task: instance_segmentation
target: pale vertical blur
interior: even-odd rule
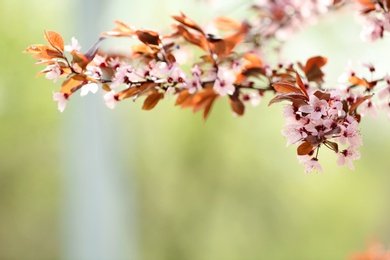
[[[36,61],[21,53],[29,44],[44,43],[43,29],[60,31],[67,43],[73,35],[79,39],[84,51],[95,40],[80,34],[85,30],[107,30],[113,27],[112,20],[118,19],[134,25],[164,31],[171,23],[170,15],[182,11],[204,25],[217,13],[244,17],[248,1],[195,1],[103,1],[106,7],[97,21],[83,21],[77,17],[83,11],[77,1],[28,1],[2,0],[0,4],[0,55],[0,259],[66,259],[81,252],[71,252],[68,238],[77,236],[70,230],[64,230],[67,224],[74,227],[86,211],[72,212],[65,210],[87,201],[102,200],[109,212],[98,211],[102,205],[92,204],[89,213],[97,216],[84,222],[103,221],[104,227],[99,235],[113,236],[125,252],[116,252],[121,256],[145,260],[164,259],[222,259],[345,259],[351,251],[361,250],[370,239],[376,238],[390,245],[389,218],[388,160],[390,123],[381,112],[379,119],[364,118],[361,129],[365,144],[360,150],[363,158],[355,164],[356,170],[336,166],[336,156],[329,152],[320,152],[325,174],[304,174],[302,166],[297,163],[294,147],[285,148],[285,141],[280,133],[282,126],[281,105],[267,106],[268,97],[256,108],[248,108],[243,119],[232,116],[226,100],[222,99],[216,104],[208,121],[203,123],[200,115],[173,107],[173,100],[164,100],[152,112],[141,111],[142,100],[123,102],[113,111],[104,108],[101,95],[72,98],[63,114],[59,113],[52,99],[52,91],[59,89],[60,83],[53,84],[42,77],[35,79],[33,75],[44,67],[31,65]],[[360,27],[353,16],[342,13],[307,29],[290,40],[283,52],[285,59],[305,59],[313,55],[323,55],[329,58],[325,78],[334,84],[350,58],[356,66],[358,60],[382,65],[382,71],[389,70],[388,40],[372,44],[361,42],[359,38]],[[79,164],[85,154],[75,161],[63,156],[72,150],[72,144],[83,138],[98,142],[96,146],[74,150],[75,156],[84,151],[91,151],[115,163],[112,177],[97,175],[103,183],[98,183],[92,174],[79,176],[81,183],[111,188],[113,193],[99,193],[94,199],[87,189],[83,202],[76,201],[67,183]],[[105,114],[103,123],[97,118],[91,118],[91,112],[84,111],[85,106],[100,106],[96,115]],[[111,39],[102,46],[107,49],[118,41],[122,50],[128,48],[125,40]],[[84,124],[84,116],[106,129],[95,130]],[[98,172],[105,169],[93,169],[98,166],[91,161],[89,170]],[[91,242],[99,240],[93,232],[87,234]],[[106,217],[124,224],[104,223]],[[116,144],[107,146],[107,140]]]

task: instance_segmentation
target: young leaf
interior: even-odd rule
[[[294,83],[288,81],[282,80],[278,82],[272,84],[272,86],[277,92],[284,93],[288,93],[292,92],[296,93],[300,93],[301,91],[300,89],[296,87]]]
[[[177,21],[188,27],[193,29],[199,32],[204,35],[204,33],[201,27],[194,22],[194,21],[189,18],[183,13],[182,12],[180,16],[175,15],[171,17],[173,18]]]
[[[348,114],[352,115],[355,111],[359,105],[360,105],[365,101],[368,99],[370,99],[373,95],[372,93],[371,95],[367,95],[363,97],[359,98],[352,104],[351,105],[349,109]]]
[[[305,86],[299,74],[297,72],[296,74],[296,81],[302,93],[307,97],[309,97]]]
[[[148,45],[160,46],[161,41],[158,33],[150,30],[137,30],[135,33],[138,37],[139,40]]]
[[[143,110],[150,110],[154,108],[157,104],[164,96],[164,94],[162,93],[156,92],[152,92],[152,93],[148,95],[144,102],[143,106],[142,107]]]
[[[45,30],[44,33],[46,39],[51,46],[61,52],[65,51],[64,50],[64,42],[62,36],[56,32],[47,30]]]
[[[301,156],[306,155],[308,155],[314,148],[312,144],[308,141],[304,141],[301,145],[298,146],[297,150],[297,154]]]
[[[115,23],[117,27],[116,27],[110,31],[108,31],[101,34],[104,36],[121,37],[125,37],[134,36],[135,34],[135,28],[129,26],[121,21],[115,20],[114,23]]]
[[[239,96],[228,96],[230,97],[229,100],[231,107],[233,111],[236,115],[241,116],[244,114],[245,110],[245,106],[243,102],[237,97]]]

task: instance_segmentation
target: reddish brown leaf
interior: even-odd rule
[[[153,109],[164,96],[164,94],[162,93],[156,92],[152,92],[152,93],[148,95],[144,102],[143,106],[142,107],[143,110],[149,110]]]
[[[117,93],[117,96],[119,101],[133,96],[137,94],[139,92],[139,88],[135,87],[130,87]]]
[[[105,31],[102,35],[106,36],[119,37],[125,37],[134,36],[135,34],[135,28],[131,27],[124,23],[120,21],[117,20],[113,22],[118,26],[116,27],[110,31],[106,32]]]
[[[301,92],[307,97],[309,97],[305,86],[299,74],[297,72],[296,75],[296,81],[299,87]]]
[[[237,44],[243,41],[249,29],[249,25],[245,22],[243,22],[240,28],[235,34],[228,36],[224,38],[225,45],[225,49],[223,54],[226,55],[230,53],[232,53],[231,52]]]
[[[202,109],[204,109],[203,117],[205,121],[206,120],[208,116],[211,109],[213,103],[218,96],[218,94],[212,89],[206,89],[202,92],[198,93],[194,95],[192,99],[193,107],[193,112],[196,112]]]
[[[60,92],[65,94],[70,95],[79,89],[80,89],[83,84],[83,83],[87,81],[87,76],[80,74],[78,74],[68,79],[63,82],[61,87]]]
[[[188,89],[186,89],[182,90],[178,95],[175,103],[175,106],[183,104],[191,95],[188,91]]]
[[[321,69],[321,67],[325,65],[327,62],[327,58],[320,56],[316,56],[307,60],[305,67],[303,69],[306,76],[309,81],[319,82],[323,82],[323,77],[324,75]]]
[[[61,52],[64,51],[64,42],[62,36],[56,32],[47,30],[45,30],[44,33],[46,39],[51,46]]]
[[[313,95],[317,97],[318,99],[322,100],[329,101],[330,97],[330,93],[323,92],[318,90],[319,91],[316,91]]]
[[[292,92],[297,93],[301,93],[301,90],[298,88],[297,88],[295,84],[291,82],[283,80],[280,81],[272,84],[272,86],[277,92],[284,93],[288,93]]]
[[[73,61],[73,67],[76,71],[80,73],[85,70],[89,62],[87,58],[84,54],[74,51],[72,51]]]
[[[368,99],[370,99],[373,95],[374,94],[368,95],[367,95],[358,99],[352,104],[351,105],[349,109],[348,114],[353,115],[351,114],[355,113],[355,111],[359,105],[360,105],[365,101]]]
[[[191,33],[184,27],[180,25],[178,25],[177,28],[178,33],[188,42],[200,47],[201,48],[206,51],[208,51],[209,47],[208,42],[206,38],[203,34],[195,34]]]
[[[232,109],[237,115],[242,116],[244,114],[245,110],[245,106],[244,104],[239,98],[234,96],[230,96],[229,101]]]
[[[308,141],[304,141],[301,145],[298,146],[297,150],[297,154],[301,156],[306,155],[308,155],[314,148],[312,144]]]
[[[357,77],[356,76],[352,76],[349,78],[349,82],[354,85],[357,85],[366,87],[367,89],[371,89],[377,85],[378,80],[373,81],[369,82],[366,79]]]
[[[203,34],[205,34],[204,33],[201,27],[192,20],[189,18],[183,13],[179,16],[176,15],[172,16],[175,20],[190,28],[191,28]]]
[[[35,58],[45,60],[49,60],[59,58],[63,58],[63,54],[55,49],[51,48],[52,47],[49,47],[42,49],[42,51],[33,55],[32,57]]]
[[[304,105],[306,105],[308,101],[308,98],[302,94],[300,93],[291,92],[289,93],[283,93],[276,96],[272,99],[270,101],[268,105],[269,106],[275,103],[277,103],[283,101],[290,101],[292,102],[294,106],[298,107]]]
[[[23,52],[24,53],[30,53],[34,54],[42,52],[41,51],[46,49],[50,47],[40,44],[34,44],[36,45],[31,45],[26,48]]]
[[[135,33],[137,36],[139,40],[148,45],[150,45],[159,46],[161,42],[160,37],[158,33],[150,30],[137,30]]]

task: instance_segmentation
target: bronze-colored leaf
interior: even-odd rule
[[[370,99],[373,95],[372,93],[371,95],[367,95],[357,99],[350,107],[348,113],[349,114],[351,115],[355,113],[358,106],[362,104],[362,103],[368,99]]]
[[[135,35],[135,31],[136,29],[120,21],[117,20],[113,22],[116,24],[116,27],[110,31],[109,31],[102,33],[103,36],[122,37],[126,37],[133,36]]]
[[[45,30],[44,33],[46,39],[51,46],[61,52],[65,51],[64,50],[64,42],[62,36],[56,32],[55,31]]]
[[[42,51],[38,53],[36,53],[31,57],[44,60],[48,60],[60,58],[63,58],[63,53],[53,48],[48,48],[50,47],[42,49]]]
[[[275,103],[277,103],[283,101],[290,101],[292,102],[294,106],[298,107],[304,105],[306,105],[308,101],[308,99],[307,97],[300,93],[291,92],[289,93],[285,93],[279,94],[272,99],[270,101],[268,105],[269,106]]]
[[[288,93],[292,92],[296,93],[300,93],[301,91],[300,89],[296,87],[296,85],[292,82],[287,81],[283,80],[277,82],[272,84],[272,86],[277,92],[284,93]]]
[[[218,96],[218,94],[211,88],[209,88],[205,89],[205,90],[194,95],[192,99],[193,107],[193,112],[196,112],[200,110],[204,109],[203,117],[205,121],[206,120],[211,110],[212,105],[215,100]]]
[[[175,102],[175,106],[183,104],[191,95],[188,91],[188,89],[185,89],[183,90],[179,93]]]
[[[182,14],[179,16],[175,15],[171,17],[175,19],[175,20],[186,26],[195,30],[203,34],[205,34],[204,33],[201,27],[197,24],[191,19],[187,17],[184,13],[180,13]]]
[[[349,78],[349,82],[354,85],[363,86],[367,88],[367,89],[371,89],[376,86],[376,85],[378,81],[379,80],[375,80],[370,82],[369,83],[366,79],[357,77],[358,76],[352,76]]]
[[[237,44],[243,41],[250,27],[249,26],[246,22],[243,22],[241,25],[240,29],[234,34],[226,37],[224,39],[225,44],[224,51],[224,55],[228,55],[234,48]]]
[[[137,94],[139,92],[139,88],[135,87],[130,87],[117,93],[117,96],[119,101],[133,96]]]
[[[23,52],[24,53],[29,53],[34,54],[39,53],[43,50],[48,48],[49,47],[41,44],[34,44],[36,45],[31,45],[26,48]]]
[[[87,79],[85,75],[78,74],[68,79],[63,82],[61,87],[60,92],[65,94],[70,95],[82,87],[83,84],[87,82],[86,81]]]
[[[148,45],[150,45],[159,46],[161,42],[159,34],[157,32],[149,30],[137,30],[135,33],[138,37],[139,40]]]
[[[238,97],[234,96],[230,96],[229,101],[232,109],[235,113],[236,115],[241,116],[244,114],[245,110],[245,106],[244,104]]]
[[[313,150],[314,148],[312,144],[308,141],[304,141],[301,145],[298,146],[297,150],[297,154],[301,156],[310,154]]]
[[[156,92],[152,92],[152,93],[148,95],[144,102],[143,106],[142,107],[143,110],[149,110],[153,109],[164,96],[164,94],[162,93]]]
[[[190,32],[184,27],[180,25],[179,24],[176,28],[179,35],[181,35],[186,41],[195,45],[201,48],[206,51],[208,51],[209,47],[208,41],[207,41],[206,37],[202,34],[195,34]]]
[[[84,54],[74,51],[72,51],[73,63],[73,67],[76,71],[80,73],[85,70],[89,62],[87,58]]]
[[[305,67],[303,69],[306,76],[309,81],[318,82],[323,82],[323,78],[324,74],[321,69],[321,67],[325,65],[327,62],[327,58],[320,56],[316,56],[307,60]]]
[[[307,97],[309,97],[305,86],[299,74],[297,72],[296,75],[296,81],[299,87],[301,92]]]
[[[330,93],[323,92],[319,90],[317,90],[313,95],[317,97],[318,99],[322,100],[329,101],[330,97]]]

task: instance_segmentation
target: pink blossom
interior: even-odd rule
[[[347,164],[350,169],[354,171],[354,167],[352,161],[360,159],[360,154],[358,150],[356,150],[356,147],[352,146],[351,146],[346,149],[338,153],[339,156],[337,162],[338,165],[341,166],[345,164]]]
[[[181,84],[185,84],[186,79],[186,75],[182,70],[180,67],[176,67],[176,66],[172,68],[172,70],[171,74],[168,78],[168,81],[169,83],[174,82]]]
[[[78,40],[74,37],[72,37],[71,40],[71,44],[69,45],[65,45],[64,49],[66,49],[64,50],[70,52],[74,51],[79,52],[81,48],[81,47],[78,42]]]
[[[142,79],[142,78],[135,73],[135,70],[133,66],[129,65],[124,65],[117,68],[116,71],[113,81],[113,82],[110,87],[113,88],[114,88],[121,84],[127,84],[131,82],[136,82]]]
[[[339,142],[343,145],[346,145],[347,141],[352,145],[356,147],[362,145],[362,141],[360,137],[360,134],[357,127],[358,127],[358,123],[353,117],[349,116],[348,115],[345,121],[345,124],[340,126],[341,130],[340,136],[337,138]]]
[[[307,137],[308,135],[305,128],[303,126],[291,125],[287,125],[284,127],[286,128],[281,131],[282,135],[286,137],[287,138],[287,142],[286,146],[296,143]]]
[[[91,83],[86,84],[81,87],[80,96],[85,96],[90,92],[95,94],[98,90],[98,85],[95,83],[89,82]]]
[[[115,91],[111,90],[111,91],[106,93],[104,96],[104,98],[106,106],[110,108],[110,109],[114,109],[115,108],[118,101],[117,97],[114,95],[116,95]]]
[[[310,97],[309,104],[300,107],[299,110],[300,111],[304,113],[310,114],[310,118],[313,120],[317,120],[321,119],[322,116],[326,116],[327,115],[327,111],[329,107],[329,105],[327,101],[318,99],[316,96],[312,95]]]
[[[377,116],[377,108],[375,104],[376,103],[373,103],[371,99],[369,99],[365,101],[360,105],[360,112],[362,116],[369,115],[373,118],[376,118]]]
[[[386,113],[389,120],[390,120],[390,102],[384,102],[379,105],[381,109],[383,109]]]
[[[224,96],[228,94],[228,95],[232,95],[233,94],[235,90],[235,86],[233,85],[236,79],[236,76],[233,71],[232,71],[227,68],[220,67],[217,74],[217,77],[214,84],[213,88],[219,95]]]
[[[242,100],[245,102],[249,102],[252,106],[256,106],[260,104],[261,100],[261,96],[260,96],[259,92],[255,91],[257,92],[252,92],[243,94],[242,96]]]
[[[53,79],[53,82],[55,82],[57,81],[59,77],[63,72],[59,64],[57,62],[55,63],[47,66],[47,68],[43,71],[48,71],[45,75],[46,78],[49,79]]]
[[[308,173],[312,171],[316,171],[322,173],[323,171],[321,166],[317,158],[312,158],[311,160],[304,163],[305,169],[305,173]]]
[[[378,39],[379,38],[383,38],[384,28],[384,23],[380,19],[374,18],[370,18],[365,25],[361,33],[361,39],[365,41],[374,41]]]
[[[66,94],[59,92],[55,92],[57,93],[53,93],[53,101],[54,101],[58,102],[58,110],[61,112],[63,112],[66,107],[67,102],[69,98],[68,94]]]
[[[186,83],[185,84],[188,89],[188,91],[191,95],[192,94],[196,92],[201,90],[202,88],[202,87],[201,83],[200,78],[195,77],[192,79],[187,79]]]

